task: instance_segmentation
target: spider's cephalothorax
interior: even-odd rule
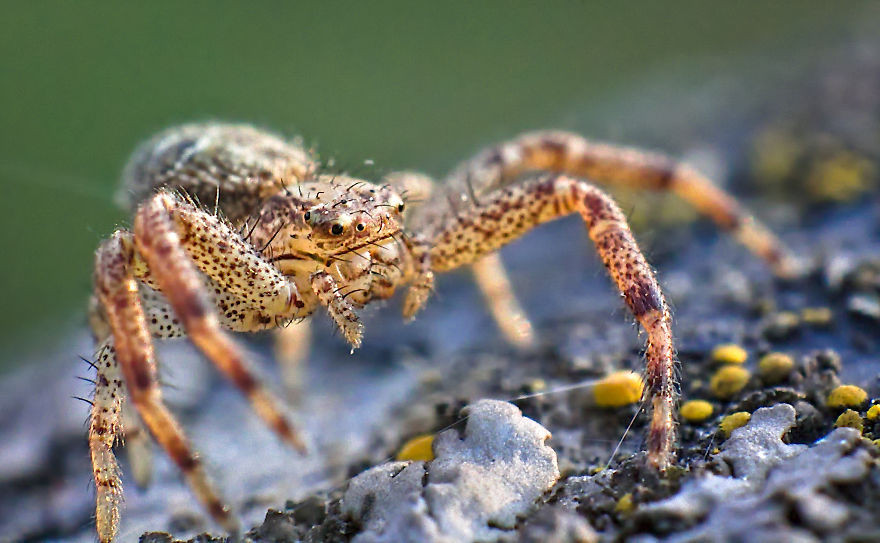
[[[572,133],[548,132],[529,134],[484,152],[457,170],[439,192],[422,174],[392,173],[377,183],[321,172],[316,158],[298,145],[246,125],[204,124],[179,127],[160,134],[139,149],[126,170],[122,199],[135,212],[132,230],[118,229],[97,251],[91,321],[98,343],[96,387],[88,437],[97,491],[96,524],[101,541],[112,541],[117,531],[121,485],[113,448],[124,432],[136,480],[145,482],[150,474],[144,425],[179,467],[196,496],[226,531],[235,532],[238,524],[210,482],[174,418],[164,405],[156,377],[152,339],[186,335],[246,395],[259,415],[283,439],[301,450],[304,445],[272,395],[252,376],[242,352],[225,331],[248,332],[280,327],[321,309],[329,314],[353,349],[360,345],[363,327],[356,310],[371,300],[389,298],[399,286],[407,286],[403,315],[413,317],[433,289],[434,273],[470,264],[502,330],[513,343],[526,344],[532,334],[493,252],[537,225],[573,213],[580,214],[610,276],[647,335],[645,399],[652,412],[647,448],[650,463],[662,470],[673,460],[675,356],[668,309],[653,273],[641,253],[619,208],[605,193],[583,180],[676,192],[771,265],[780,276],[798,271],[779,241],[739,208],[735,201],[690,168],[659,155],[590,142]],[[426,200],[404,223],[404,194],[408,192]]]

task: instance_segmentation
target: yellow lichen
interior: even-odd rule
[[[872,189],[875,170],[874,165],[868,160],[849,152],[841,152],[821,160],[814,164],[805,181],[806,188],[814,198],[824,201],[842,202],[849,201]]]
[[[396,460],[401,461],[430,461],[434,459],[432,447],[434,438],[434,434],[426,434],[412,438],[404,444],[396,456]]]
[[[801,310],[801,318],[803,322],[811,326],[818,327],[822,327],[829,326],[832,322],[833,318],[833,314],[830,308],[826,307],[815,307],[811,308],[805,308]]]
[[[880,404],[871,406],[867,411],[866,418],[870,421],[875,421],[880,419]]]
[[[838,417],[834,425],[836,428],[845,427],[853,428],[858,430],[861,432],[863,429],[863,422],[859,413],[851,409],[847,409]]]
[[[711,357],[714,362],[720,364],[742,364],[747,360],[748,354],[743,347],[735,344],[723,344],[715,347],[712,352]]]
[[[618,407],[632,404],[638,402],[642,396],[643,386],[642,380],[639,374],[631,371],[620,371],[611,374],[600,380],[593,388],[593,394],[596,405],[603,407]]]
[[[621,514],[628,514],[634,510],[634,506],[632,493],[626,493],[618,500],[615,506],[615,512]]]
[[[791,356],[784,353],[776,352],[772,352],[762,357],[758,365],[759,373],[763,381],[768,384],[775,384],[785,380],[790,374],[794,367],[794,361]]]
[[[736,412],[724,417],[718,427],[725,437],[725,438],[730,437],[731,433],[736,429],[746,425],[750,420],[751,414],[747,412]]]
[[[713,408],[712,404],[704,400],[691,400],[684,403],[680,408],[680,414],[682,418],[690,422],[701,422],[709,418],[713,413]]]
[[[752,167],[757,177],[763,181],[773,184],[779,184],[791,175],[799,158],[803,154],[804,146],[794,135],[791,131],[773,127],[762,131],[755,137],[751,157]]]
[[[710,388],[715,396],[721,399],[729,399],[735,395],[745,387],[749,380],[750,376],[750,372],[743,367],[731,365],[727,365],[720,368],[712,377],[710,381]]]
[[[868,398],[866,391],[858,386],[852,385],[841,385],[831,391],[827,398],[827,405],[832,408],[849,407],[857,407],[863,404]]]

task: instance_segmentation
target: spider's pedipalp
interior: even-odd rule
[[[333,277],[325,272],[317,272],[311,276],[312,287],[316,295],[322,304],[326,306],[331,317],[342,332],[346,340],[351,346],[353,350],[360,346],[363,333],[363,325],[350,303],[346,301]]]
[[[605,266],[630,310],[648,334],[646,345],[646,399],[651,403],[652,413],[648,443],[648,452],[651,463],[662,470],[671,463],[675,429],[673,410],[675,399],[674,371],[676,363],[668,309],[658,283],[630,231],[623,214],[610,197],[592,185],[566,176],[550,176],[503,189],[485,196],[477,213],[470,217],[456,216],[448,217],[433,225],[434,239],[430,254],[431,268],[437,271],[446,271],[471,263],[519,237],[535,226],[574,212],[580,213]]]

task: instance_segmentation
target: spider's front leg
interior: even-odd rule
[[[490,193],[467,215],[454,215],[443,218],[433,225],[434,239],[430,254],[431,268],[437,271],[446,271],[468,264],[519,237],[535,226],[574,212],[580,212],[605,266],[633,314],[647,333],[646,354],[646,400],[650,401],[652,412],[648,441],[649,462],[660,469],[668,467],[672,459],[675,428],[673,412],[675,397],[674,371],[676,363],[668,309],[653,272],[639,249],[619,208],[606,194],[588,183],[564,176],[550,176]]]
[[[96,255],[95,287],[111,336],[105,342],[98,375],[90,431],[90,447],[98,489],[96,521],[102,542],[112,540],[116,530],[120,484],[112,448],[119,434],[119,404],[121,400],[121,381],[112,373],[121,371],[131,400],[148,429],[186,476],[189,486],[219,524],[234,533],[238,525],[217,494],[171,413],[165,408],[157,382],[151,337],[169,337],[188,333],[203,352],[246,395],[256,412],[281,438],[300,450],[305,448],[277,402],[250,372],[240,349],[220,328],[242,331],[262,329],[272,326],[277,318],[292,318],[304,304],[293,285],[221,220],[167,192],[160,192],[140,207],[135,218],[134,234],[120,230],[100,247]],[[138,280],[161,290],[163,297],[148,288],[138,289]],[[205,276],[215,295],[213,299],[207,297]]]
[[[132,402],[157,440],[179,467],[196,495],[222,527],[232,533],[237,531],[237,523],[211,484],[200,462],[193,452],[175,419],[165,406],[158,386],[153,348],[144,311],[138,296],[138,287],[132,268],[134,253],[130,235],[119,231],[97,251],[95,280],[97,296],[103,305],[112,337],[107,339],[99,351],[95,393],[90,421],[89,442],[96,486],[96,526],[101,542],[111,542],[117,533],[119,516],[118,505],[121,498],[121,482],[112,448],[120,434],[120,408],[123,397],[122,380],[123,376]]]

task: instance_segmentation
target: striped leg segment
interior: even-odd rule
[[[431,253],[431,267],[437,271],[445,271],[471,263],[492,252],[538,225],[575,212],[579,212],[606,268],[630,310],[647,333],[646,352],[646,400],[651,404],[652,412],[648,442],[649,462],[661,469],[668,467],[673,457],[675,426],[673,415],[675,398],[674,370],[676,363],[668,309],[657,281],[631,233],[623,214],[610,197],[587,183],[564,176],[552,176],[502,189],[486,196],[472,214],[445,217],[440,224],[433,225],[436,235]]]
[[[130,398],[151,433],[181,470],[194,493],[220,525],[231,533],[237,532],[237,523],[209,481],[199,460],[193,452],[177,422],[163,403],[157,381],[153,348],[143,309],[138,296],[138,287],[131,270],[134,254],[130,233],[118,232],[100,247],[96,255],[96,291],[106,313],[107,321],[112,332],[113,346],[103,351],[108,357],[104,367],[112,367],[118,364],[127,386]],[[114,538],[118,519],[118,505],[99,491],[96,515],[100,539],[106,543]],[[96,470],[106,464],[106,452],[93,448],[92,457]],[[100,426],[95,426],[94,434],[100,434]],[[119,408],[116,404],[115,415],[117,421]],[[103,381],[98,379],[99,390]]]
[[[516,139],[489,149],[458,169],[451,179],[455,187],[467,185],[478,196],[501,186],[527,171],[553,171],[611,185],[640,189],[671,191],[689,203],[701,213],[711,219],[722,229],[729,232],[749,250],[768,263],[776,274],[782,277],[794,277],[804,271],[778,238],[745,211],[735,200],[690,166],[675,161],[663,155],[634,149],[592,142],[576,134],[563,132],[538,132],[524,135]]]

